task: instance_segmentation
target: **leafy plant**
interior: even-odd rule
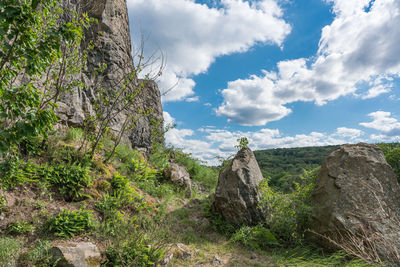
[[[293,244],[297,242],[301,242],[304,237],[305,232],[309,227],[311,220],[311,196],[319,168],[308,171],[304,170],[304,173],[301,177],[303,183],[296,183],[295,191],[289,194],[274,191],[268,184],[268,180],[266,180],[260,185],[261,201],[267,215],[266,224],[274,235],[282,242],[288,244]]]
[[[243,148],[248,147],[249,142],[247,138],[246,137],[242,137],[237,139],[238,145],[235,146],[235,148],[239,149],[239,150]]]
[[[76,234],[80,234],[91,229],[94,225],[94,218],[92,212],[93,211],[85,210],[74,211],[70,210],[64,210],[60,213],[50,218],[47,223],[48,229],[50,232],[54,233],[55,236],[63,238],[68,238],[73,236]]]
[[[278,246],[279,243],[275,236],[268,229],[261,225],[258,225],[254,227],[247,226],[243,226],[237,231],[233,234],[230,240],[232,242],[239,242],[246,246],[250,247],[254,249],[258,249],[265,248],[273,246]]]
[[[14,235],[29,233],[27,232],[32,232],[35,230],[35,226],[28,222],[24,221],[16,221],[8,225],[6,232],[10,234],[16,234]]]
[[[68,72],[59,71],[72,64],[66,63],[64,55],[69,54],[73,51],[77,51],[83,36],[83,27],[87,26],[87,19],[61,22],[60,17],[62,13],[62,8],[58,7],[59,1],[53,0],[38,1],[34,0],[21,1],[17,0],[2,0],[0,7],[0,147],[0,155],[7,156],[14,153],[21,142],[37,136],[47,137],[49,131],[57,120],[54,110],[58,96],[67,88],[69,83],[64,84]],[[52,75],[52,79],[47,79],[41,84],[40,79],[47,69],[48,77]],[[38,90],[38,85],[43,86],[42,90]],[[24,81],[18,78],[24,75]]]
[[[31,162],[26,162],[20,159],[16,156],[12,157],[8,157],[5,161],[0,163],[0,173],[2,176],[0,182],[0,187],[6,189],[11,189],[15,188],[15,186],[30,182],[37,180],[36,174],[39,168],[39,166]]]
[[[145,235],[137,231],[127,240],[120,244],[113,245],[108,248],[106,252],[107,259],[106,266],[129,266],[146,267],[150,267],[155,266],[156,263],[160,261],[165,253],[165,250],[155,246],[150,245],[149,240],[145,236]]]
[[[86,196],[82,191],[91,184],[92,178],[89,174],[89,168],[74,164],[72,165],[56,164],[58,165],[51,165],[46,168],[42,168],[44,178],[60,192],[67,200],[79,200]]]

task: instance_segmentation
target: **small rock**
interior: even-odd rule
[[[213,263],[213,265],[221,265],[225,264],[223,260],[217,256],[214,256]]]
[[[257,259],[257,254],[253,252],[253,254],[252,252],[250,258],[253,259]]]
[[[176,256],[179,258],[181,258],[183,260],[187,260],[191,258],[192,256],[192,255],[189,251],[188,247],[183,244],[180,243],[178,244],[177,245],[178,250],[175,252],[178,252]]]
[[[51,248],[50,252],[53,258],[53,263],[57,262],[57,267],[99,267],[102,260],[101,255],[96,245],[90,242],[82,242],[78,243],[72,242],[67,243],[58,245]]]
[[[173,258],[174,254],[172,253],[164,257],[162,261],[161,262],[161,266],[164,267],[168,266],[168,264]]]
[[[180,185],[183,188],[187,188],[186,194],[185,196],[186,198],[190,198],[192,194],[192,183],[190,177],[190,175],[186,169],[183,165],[175,162],[170,162],[170,166],[164,171],[164,177],[172,182],[172,183]]]

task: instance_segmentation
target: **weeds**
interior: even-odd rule
[[[4,237],[6,238],[0,237],[0,266],[2,267],[15,266],[15,261],[17,260],[18,254],[19,251],[21,247],[21,243],[18,241],[12,238]]]
[[[48,229],[50,232],[54,233],[55,236],[63,238],[68,238],[73,236],[76,234],[80,234],[93,228],[94,224],[94,218],[92,212],[87,210],[72,211],[68,210],[64,210],[60,213],[50,218],[47,223]]]

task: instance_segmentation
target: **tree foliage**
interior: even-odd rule
[[[62,89],[62,81],[66,74],[65,70],[72,70],[66,67],[66,54],[70,54],[71,50],[77,49],[83,36],[83,28],[88,22],[87,16],[77,20],[73,15],[71,20],[61,20],[63,11],[58,0],[1,0],[0,5],[0,155],[4,155],[17,148],[23,141],[36,136],[47,136],[48,132],[57,120],[54,110],[55,102]]]

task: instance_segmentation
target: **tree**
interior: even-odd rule
[[[64,81],[68,73],[75,70],[70,68],[71,63],[66,56],[78,48],[83,37],[83,28],[88,26],[89,19],[85,16],[65,21],[61,20],[63,11],[58,0],[1,0],[0,5],[0,156],[6,156],[15,151],[22,142],[36,136],[46,137],[53,125],[57,120],[54,110],[56,101],[62,90],[66,90]]]

